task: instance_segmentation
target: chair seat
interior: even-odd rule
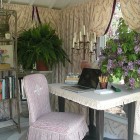
[[[82,140],[87,132],[88,130],[87,125],[86,125],[84,116],[82,115],[77,114],[73,113],[54,112],[50,112],[42,116],[34,123],[30,126],[30,130],[28,131],[32,131],[36,134],[35,138],[34,135],[29,135],[29,139],[32,140],[38,140],[36,139],[45,140]],[[32,133],[31,133],[29,134],[34,134]]]

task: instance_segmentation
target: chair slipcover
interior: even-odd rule
[[[27,98],[29,113],[29,131],[28,140],[82,140],[86,134],[88,130],[87,124],[86,124],[84,116],[79,114],[62,112],[51,112],[50,101],[49,97],[48,84],[45,76],[41,74],[33,74],[24,77],[24,88]]]

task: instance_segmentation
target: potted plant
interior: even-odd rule
[[[69,61],[68,55],[66,53],[62,47],[62,41],[55,32],[55,30],[49,25],[51,24],[45,24],[34,27],[28,30],[21,33],[18,38],[17,52],[18,58],[18,63],[22,65],[23,67],[23,69],[33,69],[33,65],[36,63],[37,64],[40,62],[42,62],[46,64],[49,68],[51,68],[56,64],[60,62],[65,66],[65,62],[66,60]]]
[[[131,88],[139,87],[140,85],[140,33],[135,32],[134,30],[130,30],[122,18],[121,18],[119,22],[118,29],[114,38],[110,38],[107,42],[107,44],[103,51],[102,52],[102,56],[99,58],[101,59],[100,63],[101,71],[109,76],[109,81],[112,82],[114,77],[119,79],[120,81],[123,77],[126,85]]]

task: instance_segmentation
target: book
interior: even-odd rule
[[[10,97],[9,84],[9,76],[5,76],[5,99],[9,99]]]
[[[12,97],[15,98],[15,86],[16,88],[15,83],[15,78],[16,77],[12,76]]]
[[[2,79],[0,79],[0,100],[2,100]]]
[[[2,79],[2,99],[5,99],[5,79]]]
[[[7,77],[9,78],[9,88],[10,100],[12,97],[12,77],[11,76]]]

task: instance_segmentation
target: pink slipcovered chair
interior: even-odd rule
[[[87,124],[86,124],[84,116],[79,114],[62,112],[51,112],[49,96],[48,84],[45,76],[41,74],[33,74],[24,77],[24,88],[27,98],[29,113],[29,129],[28,140],[82,140],[86,134],[88,130]]]

